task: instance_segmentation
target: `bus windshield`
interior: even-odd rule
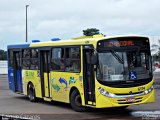
[[[128,37],[124,38],[117,38],[106,40],[102,40],[98,42],[97,47],[99,62],[97,72],[97,79],[100,81],[114,82],[115,81],[129,81],[134,82],[142,80],[150,79],[152,76],[151,56],[150,53],[149,41],[148,38],[132,37],[126,38]]]
[[[137,51],[126,51],[122,52],[110,51],[99,53],[98,52],[99,60],[100,72],[97,72],[97,74],[101,72],[101,74],[102,78],[99,80],[106,81],[118,81],[131,80],[146,79],[150,77],[151,69],[151,65],[150,61],[151,59],[149,53],[149,52],[142,50],[144,51],[139,51],[137,54]]]

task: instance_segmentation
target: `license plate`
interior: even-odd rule
[[[126,102],[134,102],[135,100],[135,98],[126,98]]]

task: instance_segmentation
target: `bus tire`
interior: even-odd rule
[[[119,107],[112,108],[115,110],[126,110],[128,106],[121,106]]]
[[[31,102],[36,102],[36,97],[34,85],[31,83],[29,83],[28,88],[27,92],[28,90],[28,97]]]
[[[121,109],[123,109],[121,110],[127,109],[128,106],[122,106],[118,108]]]
[[[87,107],[82,106],[82,102],[80,94],[78,91],[79,90],[75,90],[71,93],[70,98],[70,102],[71,106],[75,111],[80,112],[84,112],[88,110]]]

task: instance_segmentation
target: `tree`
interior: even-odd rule
[[[93,28],[89,28],[85,30],[83,30],[83,35],[87,36],[91,36],[95,35],[100,34],[99,29]]]
[[[7,52],[3,50],[0,49],[0,60],[7,60]]]

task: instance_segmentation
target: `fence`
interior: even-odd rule
[[[0,74],[8,74],[8,70],[7,65],[8,67],[7,62],[8,61],[0,61]]]

